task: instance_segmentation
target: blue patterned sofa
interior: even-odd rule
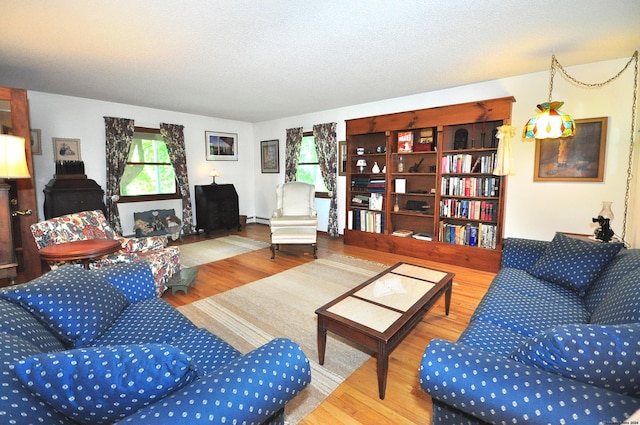
[[[309,361],[297,344],[287,339],[276,339],[244,355],[205,329],[198,328],[177,310],[156,295],[153,275],[146,262],[132,262],[90,270],[68,265],[62,266],[30,282],[0,289],[0,424],[103,424],[107,423],[162,424],[236,423],[251,424],[284,422],[284,406],[311,382]]]
[[[456,342],[433,339],[426,348],[420,366],[420,385],[433,399],[433,424],[605,424],[622,423],[640,408],[640,249],[621,249],[621,244],[605,244],[577,239],[559,233],[550,241],[509,238],[505,240],[501,267],[474,313],[468,326]]]

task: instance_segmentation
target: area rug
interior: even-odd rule
[[[222,237],[183,245],[180,246],[180,260],[182,265],[188,267],[192,267],[227,258],[252,251],[269,247],[270,243],[255,240],[237,235],[230,235]]]
[[[382,264],[340,255],[330,255],[274,275],[181,307],[178,309],[197,325],[208,329],[244,353],[252,350],[276,337],[287,337],[299,344],[311,362],[312,382],[299,396],[287,405],[285,412],[287,423],[296,424],[315,409],[334,389],[369,358],[372,354],[328,332],[324,366],[319,366],[317,347],[317,323],[315,310],[388,267]]]

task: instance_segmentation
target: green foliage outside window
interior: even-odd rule
[[[316,151],[315,140],[313,136],[304,136],[302,139],[298,166],[296,172],[296,181],[314,184],[316,192],[328,192],[323,180],[318,162],[317,152]]]
[[[146,137],[133,139],[124,173],[120,185],[120,196],[134,196],[168,194],[176,193],[176,184],[175,171],[172,164],[164,141],[157,135],[150,133]]]

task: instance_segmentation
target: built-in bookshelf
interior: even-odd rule
[[[496,134],[500,125],[510,124],[512,97],[347,120],[347,227],[345,231],[345,243],[369,247],[385,251],[494,271],[499,269],[502,248],[506,177],[493,175],[497,151]]]

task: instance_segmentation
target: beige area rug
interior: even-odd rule
[[[197,325],[208,329],[244,353],[252,350],[276,337],[287,337],[299,344],[311,362],[312,383],[286,407],[286,421],[291,424],[296,424],[315,409],[334,389],[372,355],[328,332],[324,366],[318,365],[317,338],[317,322],[315,310],[388,267],[384,265],[341,255],[331,255],[280,273],[187,305],[178,309]]]
[[[188,267],[192,267],[227,258],[252,251],[262,249],[270,246],[270,243],[255,240],[237,235],[231,235],[222,237],[183,245],[180,246],[180,257],[181,265]]]

